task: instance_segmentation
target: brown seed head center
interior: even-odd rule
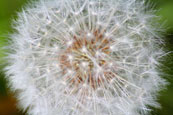
[[[69,47],[64,51],[60,57],[61,67],[63,71],[64,74],[68,74],[65,80],[70,82],[70,86],[74,87],[72,86],[78,87],[82,85],[86,84],[94,89],[95,89],[102,86],[104,82],[109,82],[112,78],[112,76],[110,70],[111,67],[109,66],[110,62],[111,61],[107,59],[104,57],[110,55],[111,52],[109,47],[110,45],[111,40],[110,40],[97,30],[95,32],[91,33],[93,35],[89,37],[85,36],[78,36],[80,37],[75,36],[73,37],[73,41]]]

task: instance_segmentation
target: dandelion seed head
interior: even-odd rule
[[[19,103],[23,109],[27,109],[29,114],[36,115],[111,115],[132,115],[147,114],[150,110],[148,106],[158,107],[159,105],[156,101],[157,92],[166,84],[165,80],[160,77],[157,68],[160,64],[159,59],[164,53],[161,49],[160,34],[157,25],[153,24],[154,14],[146,11],[145,2],[138,0],[48,0],[41,0],[33,3],[19,14],[19,17],[15,24],[16,33],[11,35],[12,44],[10,45],[9,64],[6,68],[6,73],[13,89],[18,92]]]

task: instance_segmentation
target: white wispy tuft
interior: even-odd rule
[[[13,26],[16,31],[11,37],[10,54],[7,56],[9,64],[6,68],[6,73],[13,90],[17,91],[19,103],[24,110],[28,109],[28,114],[35,115],[132,115],[147,114],[150,110],[149,106],[160,107],[156,100],[157,93],[166,83],[159,75],[158,66],[160,65],[159,60],[164,53],[161,47],[162,43],[157,23],[155,21],[157,18],[151,10],[147,10],[146,2],[143,0],[41,0],[32,4],[19,13],[19,17]]]

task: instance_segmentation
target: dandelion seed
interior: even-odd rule
[[[165,53],[161,49],[158,27],[153,23],[154,14],[147,10],[143,1],[137,0],[40,0],[40,1],[32,3],[31,7],[26,8],[23,13],[19,13],[19,17],[14,27],[18,31],[10,37],[12,42],[9,48],[11,51],[8,57],[10,63],[6,68],[6,73],[11,85],[12,89],[17,90],[18,94],[19,103],[24,110],[27,109],[28,114],[35,115],[131,115],[148,114],[149,110],[148,106],[158,107],[159,105],[156,101],[155,97],[160,89],[166,84],[165,80],[160,77],[157,68],[159,65],[159,58]],[[21,60],[18,56],[26,58]]]

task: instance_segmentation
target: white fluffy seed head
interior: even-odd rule
[[[136,0],[41,0],[38,2],[34,3],[19,14],[19,18],[14,27],[17,31],[12,37],[11,52],[8,57],[9,59],[9,64],[6,69],[9,80],[13,89],[18,91],[18,98],[23,109],[28,109],[28,113],[34,115],[130,115],[147,114],[149,110],[148,106],[152,106],[157,107],[158,105],[155,100],[156,93],[165,85],[165,81],[160,77],[156,67],[159,66],[159,57],[165,52],[161,51],[158,30],[156,30],[153,22],[154,16],[151,12],[147,13],[144,1]]]

